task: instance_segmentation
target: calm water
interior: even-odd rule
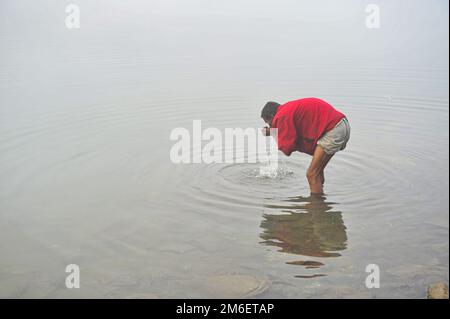
[[[345,1],[247,1],[76,1],[81,10],[81,29],[65,28],[65,4],[60,1],[7,1],[0,3],[0,297],[48,297],[153,298],[188,297],[361,298],[424,297],[427,284],[449,279],[449,130],[448,1]],[[192,128],[193,119],[201,119],[204,127],[261,127],[260,109],[267,100],[285,101],[308,96],[322,97],[348,116],[353,132],[346,150],[334,156],[326,170],[325,197],[310,198],[305,173],[311,157],[298,153],[281,158],[281,171],[276,178],[260,177],[257,164],[172,164],[169,158],[171,129],[178,127]],[[81,269],[81,289],[65,289],[65,266],[76,263]],[[365,28],[366,3],[378,3],[381,11],[381,29]],[[367,264],[377,264],[381,271],[381,288],[368,290],[365,285]]]

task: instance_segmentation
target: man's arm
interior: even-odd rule
[[[268,136],[272,135],[270,133],[270,129],[269,127],[265,127],[261,129],[263,136]]]
[[[297,150],[297,131],[295,126],[293,117],[282,116],[277,118],[273,128],[277,128],[278,132],[277,140],[278,148],[281,151],[287,156],[290,156],[293,151]],[[270,129],[269,132],[270,135]]]

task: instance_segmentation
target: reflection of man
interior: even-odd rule
[[[346,228],[343,222],[342,213],[330,211],[333,208],[326,202],[324,197],[315,195],[307,198],[303,197],[292,198],[286,201],[294,204],[294,206],[277,206],[273,205],[267,207],[281,209],[285,214],[280,215],[264,214],[265,220],[262,221],[261,226],[264,230],[260,235],[264,244],[280,247],[282,252],[315,257],[336,257],[341,255],[335,251],[341,251],[346,249],[347,236],[346,235]],[[300,210],[300,212],[296,212],[292,210]]]
[[[350,136],[350,125],[345,115],[323,100],[316,98],[305,98],[285,103],[283,106],[275,102],[268,102],[262,110],[261,115],[262,119],[272,128],[278,128],[278,133],[277,140],[279,149],[288,156],[294,151],[299,151],[313,156],[312,160],[307,172],[307,178],[312,194],[323,194],[323,185],[325,181],[324,174],[324,170],[327,164],[336,152],[345,149]],[[270,128],[264,128],[263,132],[266,136],[270,135]]]

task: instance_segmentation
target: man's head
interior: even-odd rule
[[[278,108],[280,105],[280,104],[276,102],[271,101],[266,103],[261,112],[261,117],[271,128],[272,126],[272,122],[274,117],[278,110]]]

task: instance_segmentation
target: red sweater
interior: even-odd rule
[[[278,149],[288,156],[294,151],[298,151],[313,155],[318,139],[324,134],[333,128],[345,115],[323,100],[316,98],[306,98],[292,101],[280,106],[273,120],[272,127],[278,128]]]

